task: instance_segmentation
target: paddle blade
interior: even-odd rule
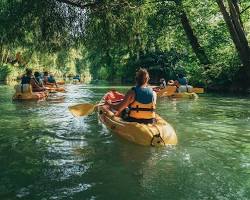
[[[81,116],[85,116],[91,114],[95,109],[96,105],[95,105],[88,103],[82,103],[84,104],[80,104],[72,106],[69,107],[69,111],[75,116],[79,117]]]

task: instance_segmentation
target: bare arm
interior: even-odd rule
[[[33,78],[32,78],[30,82],[30,83],[32,86],[32,88],[39,88],[37,89],[43,90],[43,87],[40,87]]]
[[[133,90],[129,90],[131,91],[128,91],[124,98],[124,100],[117,104],[109,104],[111,107],[112,108],[118,111],[114,114],[117,116],[127,107],[134,101],[135,95],[134,91]]]
[[[157,95],[155,91],[153,91],[154,103],[156,106],[157,96]]]

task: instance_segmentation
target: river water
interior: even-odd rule
[[[158,99],[157,112],[175,128],[179,141],[177,147],[156,148],[139,146],[128,142],[113,134],[98,122],[96,114],[81,118],[74,118],[66,107],[77,103],[88,102],[94,103],[99,101],[103,95],[111,87],[93,87],[86,85],[66,85],[65,101],[15,102],[11,100],[14,90],[8,86],[0,86],[0,200],[7,200],[21,199],[28,200],[52,200],[57,199],[92,200],[96,199],[107,200],[120,199],[137,200],[141,199],[150,200],[201,200],[215,199],[224,200],[241,200],[250,199],[250,98],[206,94],[195,100],[188,99],[176,100],[170,100],[166,98]],[[127,87],[116,87],[121,91],[126,91]]]

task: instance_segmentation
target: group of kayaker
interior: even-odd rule
[[[160,86],[153,89],[156,91],[158,91],[162,89],[167,87],[168,86],[176,86],[176,92],[179,93],[188,92],[192,91],[192,88],[194,88],[190,85],[188,85],[188,81],[187,80],[184,76],[183,74],[179,73],[178,75],[177,73],[177,78],[174,82],[174,80],[170,80],[166,83],[165,79],[163,78],[160,79]]]
[[[55,78],[47,72],[44,72],[43,75],[43,77],[40,72],[36,71],[33,76],[33,74],[32,69],[28,69],[27,67],[26,72],[22,77],[21,80],[21,84],[30,84],[32,87],[32,91],[35,92],[41,92],[46,90],[47,88],[44,86],[56,86],[57,88],[57,84]]]
[[[65,92],[65,89],[62,87],[58,87],[58,83],[59,84],[61,85],[65,83],[62,81],[57,83],[53,75],[45,71],[45,72],[41,73],[37,71],[33,74],[32,69],[27,68],[25,73],[21,78],[21,83],[16,85],[15,86],[15,92],[12,99],[15,100],[44,100],[49,98],[47,97],[51,97],[54,95],[48,93]]]

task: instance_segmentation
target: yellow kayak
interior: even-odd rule
[[[12,98],[14,100],[43,100],[47,98],[48,96],[47,92],[32,92],[32,88],[30,84],[25,84],[21,85],[17,85],[14,87],[16,92],[15,93]]]
[[[198,95],[197,94],[193,92],[189,93],[187,92],[183,92],[185,93],[175,93],[170,97],[177,98],[187,98],[194,99],[198,98]]]
[[[184,92],[180,93],[176,92],[176,86],[168,86],[164,88],[157,91],[156,90],[157,96],[158,97],[164,97],[166,96],[176,98],[188,98],[193,99],[198,98],[198,95],[194,92]]]
[[[52,85],[45,85],[45,87],[48,91],[53,92],[65,92],[65,89],[62,87],[56,87]]]
[[[175,86],[168,86],[162,89],[153,90],[157,93],[157,97],[164,97],[166,96],[171,97],[175,92],[176,94],[177,87]]]
[[[175,131],[172,126],[158,115],[156,116],[157,122],[153,124],[145,124],[134,122],[129,122],[125,121],[120,117],[116,117],[109,109],[107,105],[98,105],[98,116],[101,122],[109,129],[121,137],[131,142],[142,145],[147,146],[156,146],[177,145],[177,137]]]

